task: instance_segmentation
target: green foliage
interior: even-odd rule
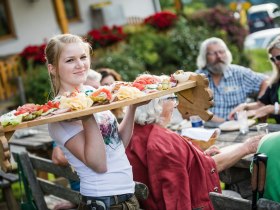
[[[124,81],[130,81],[134,80],[136,76],[137,76],[141,73],[145,72],[145,68],[141,62],[136,62],[138,61],[133,59],[128,55],[123,55],[123,54],[119,52],[117,53],[108,53],[98,59],[94,59],[93,64],[93,69],[104,68],[110,68],[116,70],[122,77]]]
[[[188,22],[184,17],[180,17],[175,26],[170,30],[162,32],[143,26],[141,30],[130,31],[128,38],[121,46],[112,51],[105,50],[106,53],[101,56],[94,59],[94,68],[105,67],[113,68],[119,72],[125,80],[132,80],[140,73],[147,71],[153,74],[165,74],[169,75],[179,69],[190,71],[196,70],[196,60],[199,49],[200,43],[207,38],[214,36],[220,37],[228,44],[226,31],[222,30],[215,30],[210,27],[193,25],[192,22]],[[249,63],[244,54],[240,53],[239,49],[236,45],[229,43],[229,47],[232,52],[235,64],[247,64]]]
[[[196,11],[201,10],[206,8],[206,6],[204,2],[201,2],[197,0],[195,1],[193,1],[185,6],[183,10],[184,10],[184,14],[186,14],[190,15],[196,12]]]
[[[271,71],[272,67],[270,62],[268,59],[267,53],[265,49],[252,49],[250,50],[246,50],[245,52],[249,57],[250,63],[250,68],[257,72],[263,73],[266,72]]]
[[[239,21],[234,18],[233,13],[233,12],[221,6],[217,6],[217,7],[204,10],[195,13],[190,16],[187,17],[191,24],[205,27],[210,28],[213,30],[224,30],[226,34],[227,39],[230,43],[235,45],[241,50],[243,50],[243,46],[244,40],[248,32],[240,23]]]
[[[32,103],[43,104],[47,102],[50,90],[51,90],[50,85],[48,73],[47,69],[45,65],[34,65],[31,63],[29,63],[28,66],[24,80],[23,78],[24,83],[26,98],[28,103]]]

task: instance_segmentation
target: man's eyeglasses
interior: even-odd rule
[[[270,57],[270,60],[275,63],[276,61],[280,61],[280,55],[276,55],[278,56]]]
[[[211,56],[218,55],[224,55],[225,54],[225,50],[219,50],[217,51],[211,51],[207,52],[207,55]]]

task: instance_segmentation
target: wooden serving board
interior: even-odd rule
[[[189,115],[199,115],[203,120],[207,121],[211,119],[213,115],[208,110],[213,104],[212,98],[212,93],[208,87],[209,82],[207,78],[203,75],[196,74],[192,74],[189,80],[183,83],[179,83],[177,86],[170,89],[147,94],[147,95],[134,99],[130,99],[114,102],[104,105],[98,105],[82,110],[69,112],[51,116],[47,116],[38,118],[30,121],[23,122],[16,126],[8,126],[4,128],[0,125],[0,163],[2,170],[7,171],[11,169],[11,165],[9,161],[10,156],[10,152],[8,146],[8,142],[11,137],[15,131],[19,129],[28,128],[40,125],[61,121],[77,118],[99,112],[109,110],[134,104],[139,103],[160,97],[166,95],[173,93],[177,93],[179,101],[179,105],[178,108],[184,118],[188,118]]]
[[[38,118],[33,120],[23,122],[18,125],[14,126],[8,126],[4,128],[4,132],[6,132],[13,131],[19,129],[32,127],[44,124],[67,120],[84,116],[99,112],[100,112],[130,105],[146,101],[160,97],[166,95],[176,92],[195,87],[196,86],[196,82],[191,80],[184,83],[178,84],[177,86],[170,89],[147,94],[147,95],[138,98],[132,99],[128,99],[120,101],[113,102],[109,104],[92,106],[92,107],[83,110],[77,111],[73,111],[60,114],[51,116],[41,117]]]

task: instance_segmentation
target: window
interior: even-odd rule
[[[0,0],[0,40],[6,39],[8,38],[15,37],[15,35],[12,20],[10,11],[8,3],[8,0]]]
[[[69,22],[75,22],[80,20],[80,15],[79,11],[78,4],[77,0],[63,0],[64,4],[65,10],[66,15]]]

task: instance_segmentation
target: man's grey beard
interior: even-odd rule
[[[207,66],[206,66],[209,72],[211,72],[213,74],[219,75],[225,73],[223,72],[227,69],[228,65],[228,64],[220,62],[219,63],[213,64],[207,64]]]

